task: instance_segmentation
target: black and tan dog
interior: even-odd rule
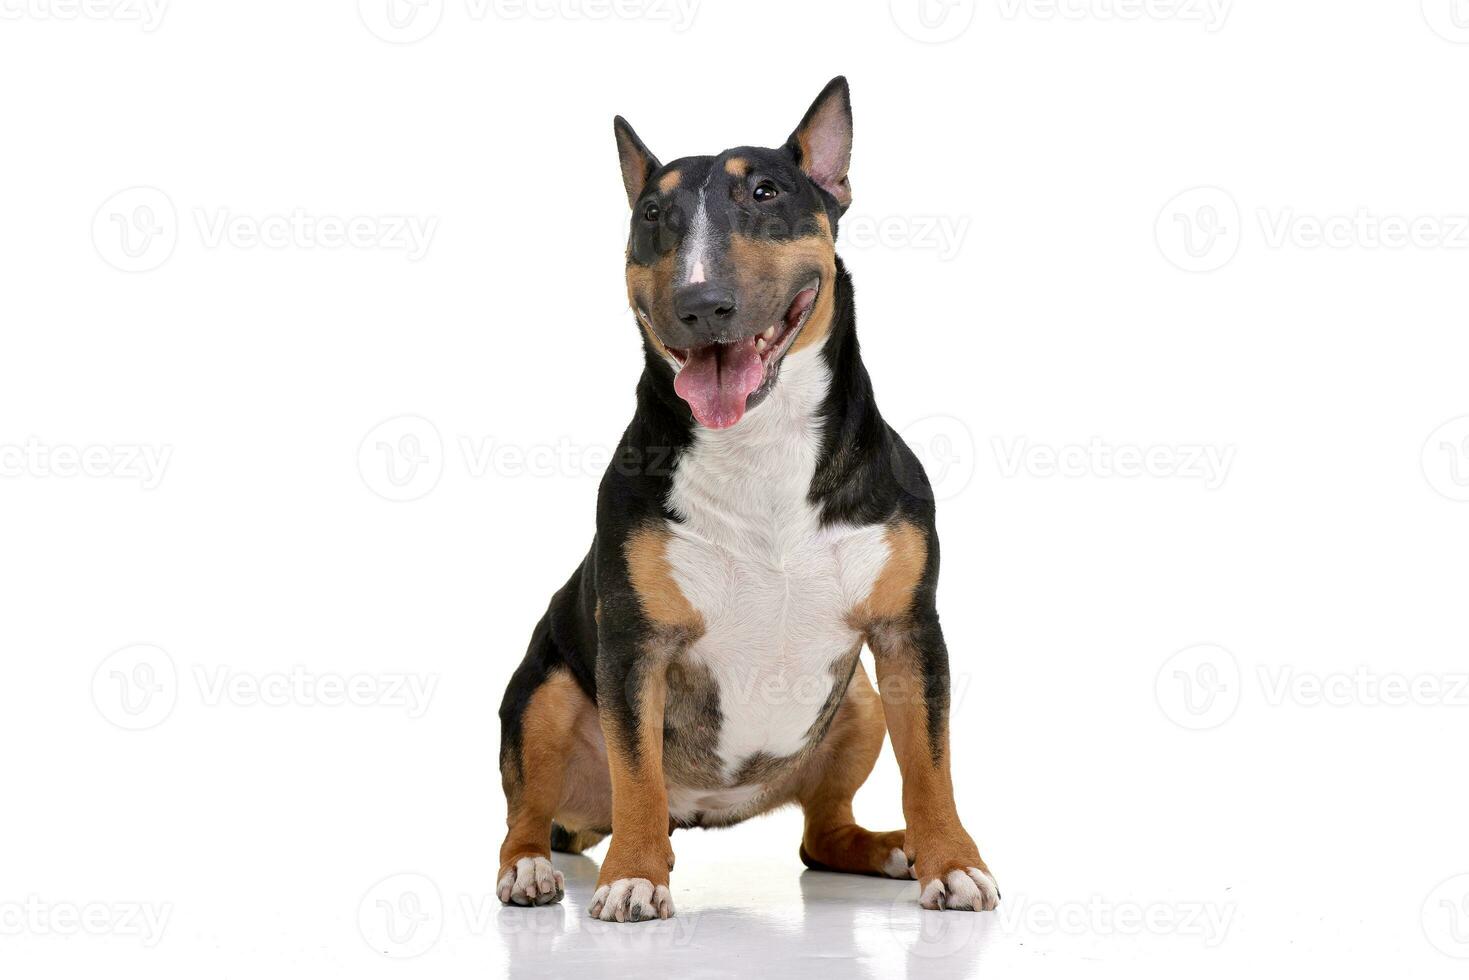
[[[551,850],[578,852],[612,835],[589,912],[606,921],[671,917],[672,829],[727,826],[792,802],[805,810],[801,859],[814,869],[918,879],[924,908],[993,909],[999,890],[956,811],[950,775],[948,660],[935,603],[939,559],[932,496],[918,460],[879,414],[857,344],[851,281],[834,249],[839,220],[850,202],[851,111],[847,83],[839,77],[827,86],[782,148],[742,148],[660,164],[621,117],[613,124],[632,215],[625,266],[629,300],[642,329],[645,362],[634,416],[600,488],[595,537],[588,556],[550,603],[503,698],[500,765],[509,808],[497,895],[507,904],[545,904],[563,896],[563,877],[548,860]],[[902,772],[906,830],[874,833],[855,824],[851,802],[879,755],[886,729]],[[880,696],[858,661],[864,641],[873,653]]]

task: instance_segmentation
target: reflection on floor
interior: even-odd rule
[[[544,908],[501,908],[496,923],[511,977],[596,976],[633,971],[645,976],[714,977],[745,975],[763,980],[791,977],[936,978],[975,976],[999,926],[997,913],[927,912],[917,907],[917,883],[803,870],[776,860],[679,867],[672,880],[677,915],[671,920],[628,924],[605,923],[589,918],[585,910],[597,878],[597,862],[585,856],[556,855],[555,862],[567,877],[564,903]]]

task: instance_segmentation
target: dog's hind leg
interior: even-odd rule
[[[606,838],[606,834],[593,830],[572,831],[554,821],[551,826],[551,850],[559,853],[580,854]]]
[[[871,772],[881,750],[885,731],[883,709],[860,661],[828,734],[803,773],[797,796],[806,817],[800,856],[811,869],[902,878],[912,877],[904,852],[905,831],[872,832],[854,823],[852,798]]]

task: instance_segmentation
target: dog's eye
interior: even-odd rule
[[[763,180],[754,188],[753,195],[755,201],[763,203],[774,199],[779,196],[779,191],[775,184],[768,180]]]
[[[644,207],[642,214],[645,221],[652,222],[658,222],[660,215],[660,210],[656,202],[650,200]]]

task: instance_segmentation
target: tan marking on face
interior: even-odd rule
[[[724,168],[728,175],[738,178],[743,178],[748,175],[750,168],[749,161],[741,157],[734,157],[725,161]]]
[[[670,532],[659,528],[646,527],[632,532],[624,546],[630,579],[644,614],[655,625],[664,629],[681,631],[691,636],[702,635],[705,627],[703,617],[690,603],[674,579],[666,554]]]
[[[646,319],[639,314],[638,310],[671,309],[676,258],[675,252],[671,250],[658,258],[652,265],[645,266],[629,261],[625,273],[629,302],[640,325],[655,349],[661,356],[670,357],[668,350]]]
[[[822,343],[830,332],[835,308],[835,251],[829,222],[823,213],[816,216],[816,232],[785,241],[736,234],[730,239],[729,252],[731,263],[741,281],[741,293],[759,296],[762,291],[774,288],[782,290],[775,300],[777,304],[788,304],[802,284],[802,277],[814,269],[820,276],[820,285],[815,305],[788,353],[792,353]],[[785,305],[775,307],[773,315],[778,318],[786,312]]]
[[[868,595],[853,611],[850,621],[854,628],[870,632],[885,622],[906,621],[911,613],[914,593],[925,571],[928,554],[926,535],[918,526],[904,520],[888,526],[884,535],[890,553]]]
[[[658,181],[658,188],[661,193],[666,194],[672,193],[680,184],[681,178],[681,174],[679,170],[671,170],[664,174]]]

